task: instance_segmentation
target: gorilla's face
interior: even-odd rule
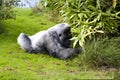
[[[71,34],[70,27],[66,27],[66,28],[58,32],[59,37],[61,41],[63,41],[67,39],[70,39],[71,38]]]
[[[60,40],[62,46],[65,47],[69,47],[70,45],[70,40],[68,40],[72,37],[71,33],[71,29],[69,25],[67,24],[62,24],[58,26],[56,27],[58,27],[57,30],[57,34]]]

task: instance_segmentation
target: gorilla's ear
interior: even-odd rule
[[[68,39],[72,38],[71,29],[70,27],[66,27],[63,32],[67,37]]]
[[[65,34],[70,33],[71,28],[70,27],[66,27],[64,30],[64,32]]]

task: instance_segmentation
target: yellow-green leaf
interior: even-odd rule
[[[117,2],[117,0],[113,0],[113,6],[115,9]]]

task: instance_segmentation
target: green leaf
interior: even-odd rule
[[[79,40],[77,39],[76,39],[73,44],[73,47],[74,49],[77,44]]]

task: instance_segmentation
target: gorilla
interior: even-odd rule
[[[70,25],[67,23],[61,23],[59,24],[58,24],[52,27],[47,30],[43,31],[41,31],[31,36],[25,35],[27,34],[22,33],[18,36],[17,41],[21,48],[27,52],[30,53],[46,53],[50,55],[51,56],[61,59],[65,59],[71,57],[73,55],[75,55],[81,52],[81,48],[70,48],[70,39],[72,36],[70,31],[71,29],[70,30]]]

